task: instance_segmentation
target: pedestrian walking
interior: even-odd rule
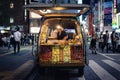
[[[7,37],[5,35],[2,37],[3,47],[5,47],[7,46]]]
[[[3,46],[2,35],[0,32],[0,47],[2,47]]]
[[[90,43],[90,49],[92,50],[92,54],[97,54],[96,51],[96,43],[97,41],[96,36],[93,36]]]
[[[108,47],[109,43],[108,42],[109,38],[109,34],[107,29],[104,35],[103,34],[103,39],[102,48],[102,52],[104,52],[104,48],[106,47],[106,51],[108,54]]]
[[[12,47],[14,47],[15,40],[13,34],[14,33],[11,33],[10,38],[10,44],[8,45],[8,49]]]
[[[115,35],[117,40],[116,43],[116,50],[119,54],[120,52],[120,38],[118,33],[114,33],[117,35]]]
[[[21,32],[19,31],[19,27],[17,27],[17,31],[13,33],[15,34],[13,34],[14,36],[14,41],[15,39],[14,46],[14,53],[16,53],[16,48],[17,46],[17,51],[19,54],[20,48],[21,36]]]
[[[29,45],[29,38],[27,34],[24,38],[24,43],[25,47],[27,45]]]
[[[10,41],[10,36],[8,36],[7,39],[7,43],[8,51],[11,46]]]
[[[99,43],[98,44],[98,48],[101,49],[102,49],[103,37],[103,32],[101,32],[98,39]]]
[[[22,37],[21,35],[21,45],[24,45],[24,38],[25,34],[23,33],[21,33]]]
[[[117,44],[117,40],[119,40],[118,36],[116,34],[114,30],[111,35],[111,37],[112,49],[113,53],[117,52],[116,51]]]

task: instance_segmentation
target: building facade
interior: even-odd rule
[[[23,8],[23,4],[24,5],[31,3],[37,3],[35,2],[40,3],[53,3],[57,4],[62,3],[68,4],[70,3],[75,4],[79,1],[77,0],[0,0],[0,26],[10,27],[10,30],[14,31],[17,25],[18,26],[22,29],[20,30],[25,32],[25,33],[29,32],[29,26],[30,22],[29,17],[29,11],[28,11]],[[87,1],[88,5],[90,1],[88,0],[85,0]],[[86,1],[84,0],[83,0],[80,1]]]
[[[15,30],[16,26],[20,27],[20,30],[23,31],[24,29],[25,21],[26,23],[25,16],[25,12],[23,6],[25,3],[25,1],[23,0],[0,0],[0,26],[9,27],[10,27],[10,30],[13,31]]]
[[[0,26],[8,25],[8,20],[9,22],[8,17],[9,19],[9,14],[8,11],[9,13],[8,7],[9,9],[9,5],[7,1],[1,0],[0,1]]]

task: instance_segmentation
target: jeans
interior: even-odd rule
[[[107,43],[103,42],[102,45],[102,52],[104,52],[104,48],[106,47],[106,51],[108,54],[108,47],[109,43]]]
[[[116,42],[114,40],[112,43],[112,48],[113,54],[116,50]]]
[[[21,51],[20,50],[20,41],[15,41],[14,46],[14,53],[16,53],[16,49],[17,47],[17,52]]]

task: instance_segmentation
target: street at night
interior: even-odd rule
[[[33,57],[31,52],[32,48],[31,46],[21,46],[21,50],[20,53],[18,53],[14,54],[13,47],[12,49],[11,47],[9,51],[7,47],[1,48],[0,49],[0,80],[18,80],[22,78],[23,80],[26,76],[27,75],[28,75],[32,69],[34,65],[33,62]]]
[[[0,80],[120,80],[120,0],[0,0]]]
[[[41,75],[38,70],[35,70],[28,79],[29,80],[118,80],[120,79],[119,75],[120,77],[120,58],[119,60],[120,54],[118,53],[99,53],[95,55],[96,54],[93,54],[89,53],[89,63],[88,67],[87,64],[84,69],[84,75],[83,77],[79,77],[78,71],[77,69],[65,70],[59,69],[61,70],[47,70],[45,74]]]
[[[21,52],[17,54],[13,54],[13,52],[11,48],[8,52],[6,50],[6,52],[1,49],[0,50],[0,67],[1,65],[0,72],[0,79],[3,80],[119,80],[120,78],[120,58],[119,60],[120,54],[118,53],[114,53],[108,52],[110,53],[105,53],[91,54],[90,49],[89,52],[89,65],[86,65],[84,69],[84,75],[81,77],[79,77],[78,70],[76,69],[66,69],[50,70],[52,69],[46,70],[44,74],[39,74],[38,67],[37,69],[35,65],[34,67],[34,59],[32,55],[32,47],[30,46],[26,46],[21,48]]]

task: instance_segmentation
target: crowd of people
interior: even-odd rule
[[[104,52],[105,51],[107,53],[110,51],[114,52],[112,53],[119,52],[119,47],[120,45],[118,44],[119,42],[119,35],[114,31],[112,31],[111,35],[108,31],[107,29],[105,32],[102,32],[98,35],[94,34],[96,35],[92,35],[92,38],[90,42],[90,49],[93,51],[91,52],[97,54],[96,51],[98,48],[100,52],[101,51]],[[97,44],[98,42],[98,46],[97,48]]]
[[[6,34],[0,34],[0,47],[7,47],[9,51],[10,48],[13,48],[14,49],[14,53],[16,53],[20,51],[20,47],[21,45],[24,46],[29,45],[33,45],[34,41],[34,36],[29,34],[26,35],[19,31],[19,27],[15,29],[17,30],[15,32],[11,32]]]
[[[98,35],[96,34],[92,35],[92,37],[90,43],[90,49],[91,49],[93,54],[97,54],[96,50],[99,49],[99,51],[105,52],[104,51],[107,53],[111,50],[113,53],[118,52],[120,52],[120,45],[118,43],[120,42],[119,38],[120,39],[118,34],[114,31],[112,31],[111,35],[108,31],[107,29],[105,32],[100,32],[100,34]],[[20,45],[24,45],[22,46],[29,45],[33,45],[34,43],[34,36],[32,35],[27,34],[27,35],[24,34],[19,31],[19,28],[17,28],[15,32],[11,32],[10,34],[4,35],[0,35],[0,47],[8,47],[9,50],[12,46],[14,50],[14,54],[15,53],[20,51]],[[60,39],[66,39],[66,33],[60,28],[56,29],[58,30],[57,37],[58,35],[57,39],[59,40]],[[98,42],[98,47],[97,45]]]

